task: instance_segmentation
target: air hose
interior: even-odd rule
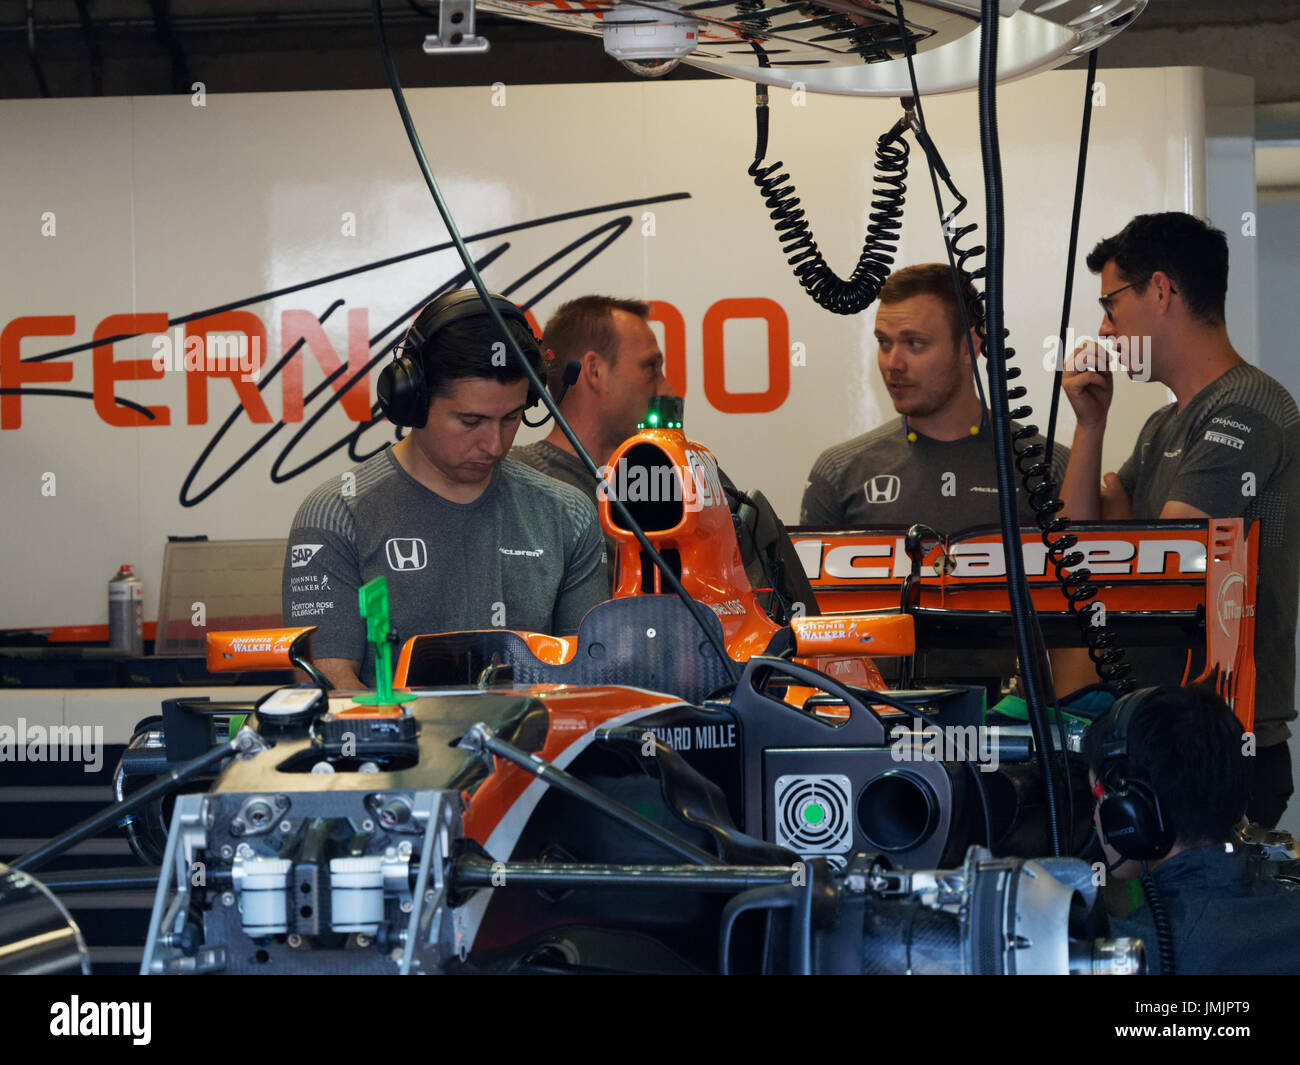
[[[1085,607],[1099,592],[1087,568],[1079,566],[1085,556],[1074,550],[1079,540],[1066,532],[1071,522],[1059,513],[1065,506],[1057,495],[1058,486],[1050,477],[1061,373],[1057,370],[1046,447],[1032,442],[1038,427],[1029,423],[1012,430],[1012,455],[1067,607],[1076,620],[1100,680],[1124,693],[1138,686],[1112,634],[1093,622],[1093,613]],[[907,55],[918,119],[915,134],[927,155],[942,220],[950,265],[965,283],[986,280],[987,267],[971,263],[986,252],[984,245],[962,246],[961,241],[978,230],[975,222],[958,227],[957,220],[969,203],[956,187],[926,131],[909,47]],[[1070,238],[1070,250],[1059,343],[1063,346],[1069,311],[1073,263],[1077,242],[1097,57],[1096,48],[1090,54]],[[969,310],[982,348],[987,338],[987,293],[980,292]],[[957,202],[955,208],[943,212],[935,170]],[[1010,419],[1019,422],[1033,413],[1026,403],[1010,411]],[[1023,385],[1009,388],[1008,400],[1019,401],[1027,394]],[[1022,373],[1018,367],[1006,367],[1007,381],[1014,381]],[[1015,348],[1003,347],[1003,363],[1015,357]],[[1010,335],[1004,328],[1003,339]]]
[[[1147,904],[1151,911],[1156,933],[1162,975],[1176,975],[1176,966],[1172,924],[1165,906],[1165,901],[1152,874],[1147,867],[1147,863],[1143,863],[1143,872],[1140,879]]]
[[[372,14],[379,40],[381,55],[392,94],[418,166],[435,203],[438,212],[475,289],[525,377],[550,411],[555,421],[594,480],[605,483],[599,469],[550,394],[540,376],[524,355],[513,333],[507,328],[499,310],[491,299],[438,185],[411,116],[387,39],[381,0],[372,0]],[[609,493],[610,505],[621,525],[632,532],[642,549],[692,615],[733,681],[739,680],[739,669],[729,654],[713,614],[689,595],[676,574],[659,553],[616,493]]]
[[[996,109],[996,74],[999,0],[982,0],[979,75],[979,126],[986,201],[988,240],[982,347],[986,356],[999,502],[999,511],[1013,629],[1022,675],[1025,681],[1031,729],[1042,767],[1049,828],[1054,856],[1065,853],[1042,699],[1048,689],[1045,683],[1046,655],[1030,628],[1035,615],[1025,576],[1016,511],[1011,423],[1012,416],[1025,410],[1010,411],[1010,401],[1024,394],[1023,387],[1008,391],[1009,374],[1004,349],[1003,306],[1004,213],[1003,192]]]
[[[901,3],[895,0],[895,10],[906,45],[906,54],[917,117],[915,131],[927,157],[944,227],[945,242],[965,334],[970,335],[972,320],[988,365],[989,405],[999,493],[999,516],[1006,560],[1009,607],[1021,672],[1025,682],[1028,717],[1045,793],[1050,844],[1054,855],[1061,856],[1065,850],[1044,702],[1050,669],[1025,577],[1022,551],[1014,549],[1020,542],[1016,510],[1011,419],[1029,414],[1028,408],[1010,409],[1010,401],[1024,395],[1023,387],[1008,392],[1007,381],[1019,375],[1019,369],[1007,369],[1001,304],[1003,215],[1000,158],[997,142],[996,105],[997,4],[985,0],[981,23],[979,92],[981,147],[985,184],[990,253],[987,266],[970,271],[965,264],[985,250],[982,246],[963,249],[955,241],[975,231],[974,223],[958,229],[953,224],[967,202],[955,187],[925,129],[923,111],[912,59],[912,43],[906,36]],[[959,206],[944,215],[935,172],[939,171]],[[967,283],[983,277],[987,287],[970,306],[965,296]],[[1070,823],[1073,815],[1067,765],[1065,790]],[[1059,749],[1066,750],[1063,734]],[[989,332],[998,340],[990,343]]]
[[[761,193],[776,230],[781,248],[799,283],[818,305],[835,314],[848,315],[859,313],[875,301],[892,268],[902,221],[910,147],[902,136],[908,125],[903,118],[876,141],[875,188],[868,228],[859,259],[850,277],[841,279],[828,264],[818,246],[789,174],[781,171],[785,164],[781,160],[764,167],[768,141],[769,111],[767,86],[756,85],[756,144],[754,161],[747,170]],[[768,65],[766,54],[756,42],[750,41],[763,67]]]
[[[1059,365],[1055,377],[1046,447],[1031,442],[1038,428],[1027,424],[1012,430],[1011,449],[1031,508],[1070,614],[1076,619],[1099,679],[1123,693],[1137,687],[1130,668],[1111,634],[1093,623],[1093,614],[1084,606],[1098,594],[1089,570],[1079,565],[1085,556],[1074,550],[1079,539],[1068,532],[1069,519],[1059,514],[1064,505],[1057,495],[1058,485],[1050,479],[1061,378]],[[913,128],[927,156],[937,204],[943,224],[948,257],[968,334],[971,328],[963,298],[965,284],[986,278],[986,267],[968,265],[986,251],[982,245],[963,247],[961,241],[977,229],[975,222],[960,227],[955,223],[969,202],[957,189],[926,132],[909,42],[907,57],[918,120]],[[1059,342],[1062,349],[1070,307],[1074,258],[1076,254],[1098,50],[1090,52],[1079,150]],[[970,310],[982,348],[987,337],[987,295],[980,292]],[[936,171],[958,203],[951,211],[944,213]],[[1027,404],[1010,411],[1010,419],[1021,420],[1033,413]],[[1017,385],[1009,390],[1008,401],[1025,397],[1026,388]],[[1068,785],[1068,757],[1066,753],[1067,796],[1072,836],[1073,804]],[[1044,645],[1036,620],[1032,623],[1037,648]],[[1015,356],[1014,348],[1003,347],[1002,363]],[[1007,381],[1020,376],[1019,368],[1006,368]],[[901,30],[903,23],[901,5],[895,4]],[[1066,751],[1064,736],[1060,737],[1060,750]]]

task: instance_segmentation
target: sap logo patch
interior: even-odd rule
[[[1244,440],[1230,435],[1207,430],[1205,434],[1204,439],[1208,441],[1228,446],[1238,450],[1244,449]]]
[[[300,544],[291,546],[291,568],[299,568],[307,566],[322,547],[322,544]]]
[[[416,538],[390,538],[386,544],[386,555],[389,567],[395,571],[412,571],[424,569],[427,564],[427,550],[424,540]]]
[[[896,475],[876,475],[863,485],[866,502],[874,504],[889,504],[898,500],[901,490],[901,479]]]

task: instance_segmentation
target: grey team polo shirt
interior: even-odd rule
[[[879,525],[924,523],[946,535],[974,525],[999,523],[997,483],[990,430],[953,441],[937,441],[919,434],[915,443],[907,441],[901,418],[823,452],[813,467],[803,497],[800,525],[873,527]],[[1054,448],[1053,473],[1058,485],[1062,482],[1070,451],[1058,442]],[[1032,526],[1034,516],[1017,477],[1020,523]],[[1045,445],[1042,435],[1035,435],[1033,441]]]
[[[443,499],[410,476],[387,449],[311,492],[300,507],[292,525],[281,585],[285,626],[317,625],[312,641],[312,657],[360,661],[362,683],[374,684],[374,666],[358,604],[358,587],[379,575],[387,577],[391,624],[402,643],[413,635],[495,627],[562,635],[573,633],[587,610],[609,597],[602,537],[594,508],[581,493],[508,457],[498,465],[486,490],[473,503],[461,504]]]
[[[595,504],[597,497],[597,483],[579,458],[547,440],[543,439],[527,445],[518,446],[512,449],[511,456],[536,470],[570,485],[581,491]]]
[[[1258,368],[1244,364],[1234,367],[1197,393],[1180,412],[1174,402],[1154,412],[1141,429],[1134,451],[1117,473],[1131,499],[1134,518],[1155,519],[1169,500],[1185,503],[1215,517],[1242,517],[1260,522],[1256,593],[1255,658],[1256,665],[1255,732],[1260,747],[1281,743],[1291,734],[1285,723],[1295,719],[1295,640],[1300,589],[1300,561],[1295,540],[1300,530],[1300,410],[1286,389]],[[1215,624],[1213,613],[1224,604],[1207,601],[1208,624]]]
[[[579,458],[545,439],[530,444],[514,447],[510,454],[534,469],[574,487],[586,494],[595,507],[598,499],[598,483],[590,474]],[[606,544],[610,586],[612,590],[619,541],[608,537]],[[718,473],[724,488],[735,488],[734,484],[724,471],[719,468]],[[745,559],[747,568],[751,560]]]

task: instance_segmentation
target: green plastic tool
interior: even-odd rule
[[[392,686],[392,658],[388,591],[385,577],[379,576],[364,584],[359,590],[359,612],[366,622],[368,642],[374,650],[375,662],[376,692],[372,694],[364,694],[354,697],[353,702],[364,705],[396,705],[417,699],[414,694],[394,692]]]

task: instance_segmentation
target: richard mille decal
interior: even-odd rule
[[[735,724],[702,725],[671,727],[660,727],[648,729],[663,743],[678,752],[709,749],[732,748],[736,746]]]

